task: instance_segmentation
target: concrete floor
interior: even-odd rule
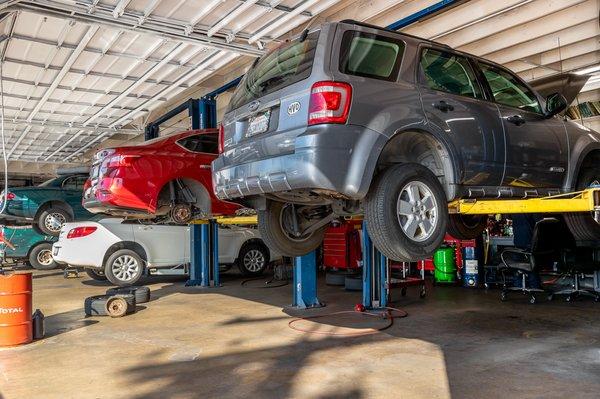
[[[448,287],[434,287],[423,301],[414,288],[404,297],[395,292],[395,305],[410,313],[384,332],[363,337],[344,337],[299,333],[287,327],[292,317],[281,310],[291,301],[291,286],[269,289],[254,288],[260,283],[252,282],[249,287],[240,287],[240,277],[223,275],[224,288],[205,290],[184,287],[181,279],[152,280],[153,301],[140,306],[136,314],[121,318],[84,318],[82,306],[85,296],[103,293],[107,287],[84,277],[66,280],[55,272],[34,272],[34,304],[46,314],[47,338],[22,347],[0,349],[0,396],[7,399],[26,398],[351,398],[486,398],[505,397],[534,398],[598,398],[600,390],[600,305],[588,300],[570,304],[560,301],[531,305],[520,296],[505,304],[499,301],[498,292]],[[381,320],[358,315],[336,315],[300,324],[303,328],[341,332],[352,326],[379,327],[386,324]],[[329,306],[302,313],[306,315],[322,314],[351,309],[361,295],[322,285],[319,298]]]

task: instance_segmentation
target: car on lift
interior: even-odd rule
[[[0,228],[0,263],[4,265],[11,265],[23,261],[35,269],[42,270],[51,270],[59,266],[53,259],[52,254],[52,243],[56,241],[56,237],[51,235],[44,235],[39,233],[30,226],[2,226]]]
[[[137,221],[118,218],[109,218],[94,222],[66,223],[61,231],[58,241],[53,244],[52,255],[57,263],[84,268],[89,276],[97,280],[108,280],[113,284],[120,286],[134,285],[143,277],[159,270],[172,269],[180,266],[187,269],[190,259],[190,227],[177,225],[142,224]],[[257,229],[235,226],[220,226],[218,231],[219,247],[219,262],[226,270],[235,264],[244,276],[257,276],[262,274],[270,261],[280,259],[280,255],[269,250],[262,240]]]
[[[70,221],[90,219],[93,215],[84,209],[81,203],[83,188],[87,178],[88,168],[78,168],[70,170],[58,171],[58,177],[49,180],[37,186],[20,187],[10,188],[0,194],[0,209],[3,209],[0,218],[4,218],[14,222],[29,222],[40,234],[57,236],[63,224]]]
[[[221,155],[212,163],[214,188],[219,199],[240,201],[258,211],[260,233],[268,246],[288,256],[301,256],[319,247],[328,223],[337,217],[364,214],[370,236],[378,250],[393,260],[412,261],[429,257],[441,243],[447,231],[456,238],[474,238],[485,228],[486,217],[448,214],[447,202],[462,198],[526,198],[575,191],[600,180],[600,134],[558,116],[568,105],[562,93],[553,93],[543,98],[516,74],[496,63],[456,50],[439,43],[355,21],[324,24],[287,41],[255,62],[237,87],[222,122]],[[579,240],[600,238],[600,225],[589,212],[565,214],[568,225]]]
[[[83,198],[83,206],[91,212],[143,219],[153,219],[158,222],[171,222],[179,224],[187,224],[191,219],[213,215],[226,215],[234,213],[241,207],[237,204],[219,200],[213,193],[210,166],[211,161],[216,158],[218,151],[218,131],[214,129],[187,131],[153,139],[138,145],[103,149],[95,155]]]

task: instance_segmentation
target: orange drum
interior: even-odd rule
[[[10,346],[28,343],[32,341],[32,273],[24,273],[20,274],[0,275],[0,346]]]

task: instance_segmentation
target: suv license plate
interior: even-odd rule
[[[269,110],[250,118],[247,132],[245,137],[251,137],[258,134],[266,132],[268,130],[271,111]]]

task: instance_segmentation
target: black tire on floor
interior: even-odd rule
[[[123,287],[135,285],[141,278],[143,276],[145,267],[142,259],[135,251],[128,249],[122,249],[116,251],[110,255],[105,264],[104,272],[107,278],[112,284]],[[121,273],[118,269],[120,268],[128,268],[127,272],[123,269]]]
[[[98,295],[86,298],[84,304],[84,311],[87,316],[108,316],[107,303],[109,299],[115,297],[115,295]],[[136,307],[135,297],[132,295],[117,295],[125,299],[127,305],[127,309],[126,314],[135,312],[135,305]]]
[[[346,291],[362,291],[362,277],[358,276],[346,276],[344,286]]]
[[[372,184],[365,201],[365,216],[368,232],[376,248],[385,256],[395,261],[417,261],[432,256],[434,252],[441,244],[447,230],[448,213],[446,196],[438,178],[428,169],[420,164],[396,164],[382,172]]]
[[[236,264],[242,275],[247,276],[259,276],[263,274],[269,263],[269,250],[264,245],[254,242],[256,243],[250,243],[243,245],[239,252]]]
[[[136,310],[136,303],[135,296],[131,294],[116,294],[108,297],[105,306],[107,315],[111,317],[122,317],[128,314],[134,313]]]
[[[323,226],[306,237],[296,239],[289,236],[284,230],[282,226],[282,218],[285,218],[285,213],[289,211],[290,204],[274,201],[267,201],[267,210],[258,211],[258,223],[259,231],[264,242],[271,250],[286,256],[292,257],[305,255],[318,248],[321,243],[322,243],[327,226]]]
[[[105,274],[103,270],[94,269],[86,268],[85,271],[88,276],[94,280],[99,281],[107,281],[106,275]]]
[[[58,207],[51,207],[41,212],[37,220],[37,226],[40,231],[45,234],[49,235],[58,236],[63,224],[73,221],[73,218],[69,212],[65,209]]]
[[[470,240],[479,237],[487,227],[487,215],[475,215],[449,214],[447,232],[453,237],[462,240]]]
[[[333,286],[344,286],[347,273],[339,271],[329,271],[327,272],[326,273],[326,285]]]
[[[591,213],[564,213],[564,219],[575,239],[579,241],[594,241],[600,239],[600,223],[596,222]],[[596,169],[585,169],[580,175],[577,181],[577,189],[582,190],[588,187],[595,182],[600,182],[600,166]]]
[[[110,288],[106,291],[106,295],[130,294],[135,296],[136,304],[146,303],[150,301],[150,289],[145,286],[135,286],[131,287],[124,287]]]
[[[40,270],[50,270],[55,269],[59,265],[52,259],[52,244],[47,242],[43,242],[36,245],[30,251],[28,260],[30,265],[35,269]]]

